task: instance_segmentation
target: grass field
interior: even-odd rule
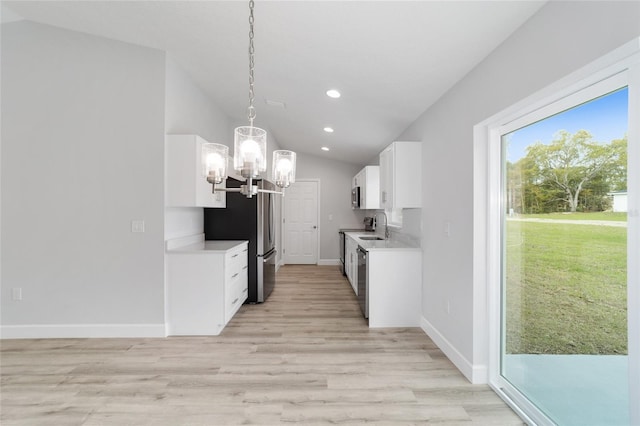
[[[537,214],[520,215],[520,217],[525,218],[555,219],[576,220],[621,221],[627,221],[627,213],[613,212],[601,212],[587,213],[577,212],[575,213],[559,213]]]
[[[506,304],[506,353],[551,354],[627,354],[626,228],[603,226],[507,221],[507,243],[506,266],[507,279]],[[559,215],[564,218],[579,219],[571,215]],[[604,220],[590,215],[592,220]]]

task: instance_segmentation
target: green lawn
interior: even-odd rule
[[[613,212],[600,212],[588,213],[576,212],[574,213],[559,213],[537,214],[518,215],[521,218],[536,218],[545,219],[584,220],[627,221],[627,213]]]
[[[512,221],[507,221],[507,253],[506,258],[507,290],[506,353],[551,354],[627,354],[626,228],[603,226]],[[559,215],[566,218],[574,215]]]

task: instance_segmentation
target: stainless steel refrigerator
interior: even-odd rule
[[[275,287],[276,253],[277,255],[274,215],[274,194],[260,193],[249,198],[239,193],[227,192],[226,197],[226,208],[204,208],[204,230],[206,240],[249,240],[248,297],[247,302],[254,303],[260,303],[266,300]],[[256,181],[259,188],[269,190],[276,190],[275,184],[265,180]],[[231,178],[227,180],[227,187],[239,187],[243,182]]]

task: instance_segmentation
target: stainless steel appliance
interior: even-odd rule
[[[274,200],[275,194],[259,193],[250,199],[239,193],[228,192],[226,196],[226,208],[204,208],[204,228],[206,240],[249,240],[249,246],[248,297],[247,302],[256,303],[264,302],[273,290],[276,283],[275,272],[277,251],[275,245]],[[262,180],[257,182],[259,189],[276,190],[275,185],[268,181]],[[239,187],[243,182],[231,178],[227,180],[227,187]]]
[[[369,318],[369,304],[368,291],[367,268],[367,252],[363,248],[359,246],[357,250],[358,258],[358,273],[357,277],[358,287],[358,292],[357,296],[358,302],[365,318]]]
[[[353,208],[359,208],[360,206],[360,187],[356,187],[352,189],[351,199],[351,203]]]

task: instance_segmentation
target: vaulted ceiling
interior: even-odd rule
[[[255,5],[255,85],[257,116],[256,125],[265,127],[283,148],[363,165],[391,142],[422,113],[538,10],[545,1],[257,1]],[[236,125],[245,125],[248,102],[248,1],[3,1],[7,15],[167,51],[193,79],[229,116]],[[324,92],[333,88],[343,93],[339,99],[330,99]],[[333,134],[323,131],[324,126],[334,128]],[[328,152],[319,150],[323,146],[330,148]]]

